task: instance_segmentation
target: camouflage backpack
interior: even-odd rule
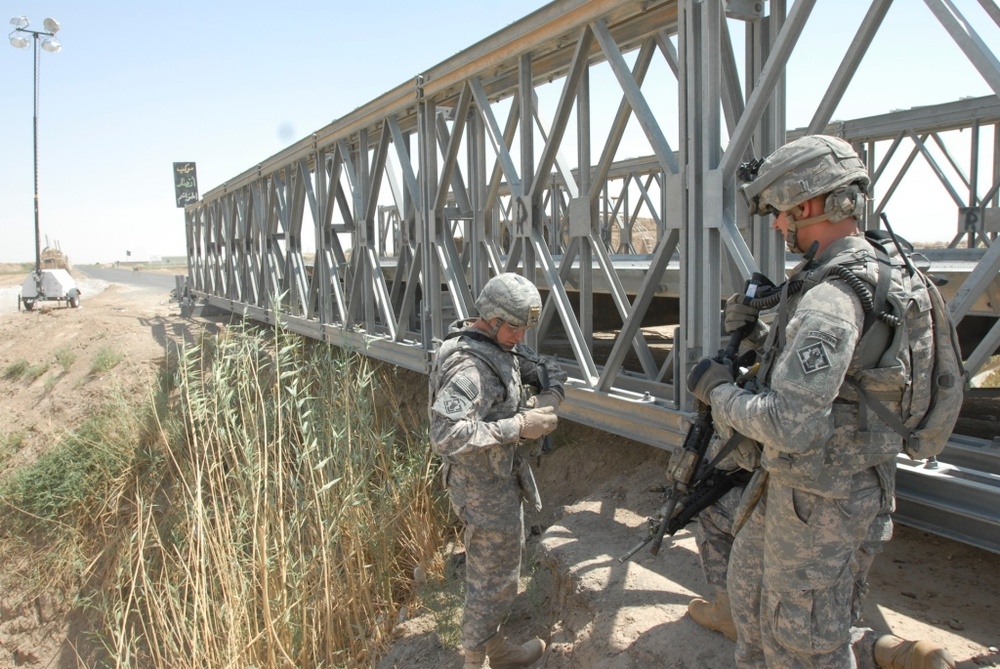
[[[897,412],[868,392],[857,375],[848,380],[858,392],[861,402],[866,405],[904,439],[903,451],[913,459],[924,459],[936,456],[944,449],[957,421],[962,406],[968,374],[964,367],[954,320],[933,278],[915,267],[911,259],[912,246],[890,233],[878,230],[865,233],[884,269],[890,261],[885,242],[891,241],[902,258],[914,288],[914,299],[908,313],[904,313],[905,305],[895,305],[901,317],[896,327],[898,331],[882,360],[897,356],[909,349],[911,381],[908,392],[904,394],[901,411]],[[874,310],[880,309],[878,302],[880,290],[876,287]],[[889,273],[880,270],[880,278]]]

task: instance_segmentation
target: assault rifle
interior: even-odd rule
[[[712,468],[708,473],[698,479],[690,487],[671,516],[663,515],[668,511],[666,503],[658,514],[659,522],[654,518],[649,519],[648,536],[632,548],[624,555],[617,560],[621,563],[626,562],[648,544],[659,538],[661,544],[664,536],[671,536],[691,522],[700,512],[720,499],[734,487],[747,485],[753,473],[740,469],[725,471]],[[659,546],[653,546],[649,551],[654,555],[658,554]],[[664,528],[663,518],[669,518]]]
[[[698,513],[718,500],[735,486],[745,484],[749,477],[743,477],[743,470],[727,472],[716,469],[713,463],[706,462],[706,454],[715,432],[711,416],[711,406],[699,403],[700,407],[679,451],[672,455],[667,470],[667,477],[670,482],[665,501],[656,517],[660,520],[650,519],[648,535],[618,560],[623,564],[649,543],[651,555],[657,555],[665,536],[674,534],[693,520]],[[743,335],[739,331],[732,334],[728,347],[716,358],[733,361]]]
[[[734,487],[748,482],[750,473],[743,470],[721,471],[715,468],[716,461],[706,462],[706,455],[714,433],[710,407],[698,401],[699,409],[680,450],[671,456],[667,471],[669,486],[664,504],[654,518],[649,519],[648,536],[617,560],[621,563],[626,562],[649,543],[651,555],[657,555],[665,536],[674,534],[689,523],[698,513],[718,500]],[[719,361],[727,360],[734,365],[740,343],[748,334],[754,323],[749,323],[732,334],[727,346],[715,358]],[[770,284],[766,277],[755,272],[752,279],[747,282],[745,293],[748,298],[756,298],[757,288],[763,283]],[[736,382],[745,381],[745,377]]]
[[[552,443],[550,435],[546,434],[538,441],[538,448],[532,448],[529,453],[527,447],[519,448],[515,462],[515,466],[519,485],[522,492],[522,499],[533,506],[537,512],[542,509],[542,503],[530,464],[531,456],[536,457],[536,464],[540,466],[542,454],[549,454],[552,450]],[[535,364],[538,383],[538,393],[550,389],[550,380],[545,358],[539,355],[535,357],[528,355],[524,352],[514,351],[516,355]]]
[[[550,378],[545,357],[532,351],[518,347],[512,352],[517,356],[530,362],[535,365],[538,383],[531,385],[539,394],[551,388]],[[540,452],[534,450],[532,455],[548,454],[553,450],[552,441],[550,435],[544,435],[540,440]]]

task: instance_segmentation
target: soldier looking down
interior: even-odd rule
[[[780,148],[761,163],[755,179],[741,188],[754,215],[774,214],[774,228],[782,233],[790,251],[806,255],[783,289],[776,319],[769,329],[739,295],[727,302],[727,329],[753,323],[748,340],[762,344],[764,354],[755,390],[736,386],[732,367],[709,357],[700,360],[688,377],[688,388],[696,398],[711,405],[713,419],[760,444],[759,462],[743,465],[756,471],[742,496],[727,576],[727,587],[736,634],[736,664],[742,669],[839,669],[877,666],[886,669],[943,669],[955,667],[949,651],[929,642],[915,642],[851,626],[855,555],[877,517],[893,504],[896,456],[902,450],[902,438],[859,400],[857,387],[879,396],[887,406],[902,408],[915,386],[928,380],[909,378],[914,347],[933,347],[933,341],[911,341],[889,361],[885,355],[897,329],[926,312],[927,292],[904,270],[901,260],[879,253],[857,230],[870,179],[864,164],[847,141],[822,135],[803,137]],[[882,293],[888,319],[870,319],[859,287]]]
[[[538,325],[542,304],[538,290],[529,280],[517,274],[507,273],[490,278],[475,302],[480,316],[474,320],[454,323],[435,356],[429,382],[431,447],[442,458],[444,479],[453,506],[465,526],[466,573],[462,633],[466,669],[528,667],[544,653],[545,641],[535,638],[519,646],[506,641],[499,628],[508,615],[517,592],[524,538],[523,499],[541,507],[528,459],[518,451],[522,440],[535,440],[552,432],[557,426],[556,411],[564,396],[562,382],[567,377],[553,361],[543,361],[522,342],[528,328]],[[528,392],[532,385],[541,392]]]

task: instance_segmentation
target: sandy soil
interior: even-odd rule
[[[535,666],[551,669],[595,669],[656,666],[725,669],[734,666],[732,642],[697,625],[685,613],[689,598],[706,592],[691,533],[684,529],[655,557],[643,551],[625,565],[616,560],[639,539],[645,517],[660,507],[660,495],[649,490],[664,481],[664,452],[564,421],[556,433],[557,448],[536,471],[547,508],[526,518],[535,531],[529,539],[525,565],[526,586],[505,629],[514,640],[539,634],[552,648]],[[113,384],[141,384],[165,354],[165,347],[213,322],[182,319],[168,295],[81,279],[82,308],[42,308],[30,313],[17,311],[17,288],[24,276],[0,274],[0,438],[17,437],[18,448],[2,464],[3,471],[31,459],[62,433],[78,423]],[[909,638],[931,639],[948,646],[962,667],[1000,667],[1000,581],[996,578],[1000,556],[901,526],[874,567],[865,620],[874,628]],[[26,607],[8,604],[9,584],[0,569],[0,669],[21,665],[72,667],[57,660],[68,624],[41,599]],[[401,617],[390,652],[378,665],[379,669],[460,669],[463,659],[425,601]],[[46,365],[45,371],[29,382],[4,378],[1,372],[19,361]],[[93,361],[108,346],[123,357],[111,373],[92,373]],[[415,405],[427,381],[415,373],[405,383],[413,385]],[[447,578],[457,584],[461,579],[461,568],[446,569]],[[67,370],[58,360],[74,359]]]
[[[528,525],[543,525],[543,534],[529,538],[527,568],[533,582],[520,595],[505,632],[514,640],[536,635],[548,640],[550,649],[535,666],[550,669],[615,669],[657,667],[729,669],[734,667],[734,644],[720,634],[699,627],[685,612],[691,597],[709,594],[700,567],[694,538],[689,529],[682,530],[653,557],[645,549],[623,565],[617,560],[642,538],[645,519],[663,504],[659,493],[652,490],[664,482],[665,454],[653,448],[604,435],[564,422],[557,431],[559,448],[544,461],[537,474],[548,510],[527,516]],[[881,633],[892,633],[908,639],[931,639],[949,648],[961,668],[1000,667],[1000,585],[996,578],[1000,556],[983,550],[898,525],[895,536],[873,566],[863,622]],[[441,642],[432,615],[417,611],[415,617],[400,627],[399,640],[380,668],[461,669],[461,653]]]

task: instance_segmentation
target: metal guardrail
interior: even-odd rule
[[[897,457],[897,507],[894,517],[901,523],[995,552],[1000,553],[1000,473],[1000,439],[984,440],[955,434],[937,462],[911,460],[905,456]]]

